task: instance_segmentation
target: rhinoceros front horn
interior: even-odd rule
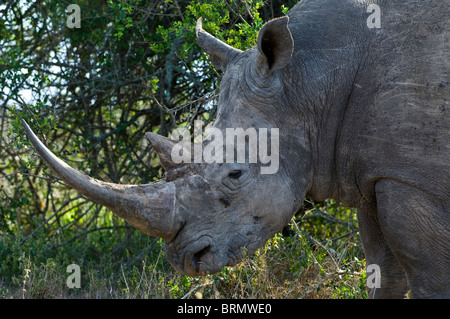
[[[163,239],[168,242],[172,241],[183,224],[183,217],[178,213],[175,206],[176,196],[176,187],[174,183],[162,181],[156,183],[144,185],[123,185],[104,182],[90,177],[70,167],[63,161],[54,155],[35,135],[26,122],[22,120],[25,131],[31,142],[39,154],[51,168],[56,173],[68,184],[79,192],[93,201],[102,205],[110,209],[116,215],[124,219],[140,231],[151,236],[164,238]]]

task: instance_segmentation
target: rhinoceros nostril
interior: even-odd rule
[[[193,255],[193,265],[195,268],[197,273],[198,272],[199,272],[200,265],[202,264],[202,257],[210,251],[211,247],[212,246],[208,245]]]

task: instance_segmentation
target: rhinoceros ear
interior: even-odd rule
[[[280,18],[274,19],[266,23],[258,33],[257,44],[259,55],[258,63],[259,63],[265,73],[270,73],[276,70],[281,69],[289,63],[291,59],[294,47],[294,42],[290,31],[288,27],[289,17],[285,16]]]
[[[229,61],[242,51],[234,48],[221,41],[213,36],[207,32],[203,30],[202,25],[202,18],[198,18],[196,26],[196,33],[199,45],[209,55],[212,62],[214,66],[224,71]]]

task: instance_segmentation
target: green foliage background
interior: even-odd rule
[[[0,171],[0,297],[47,298],[71,297],[142,298],[216,298],[365,297],[364,261],[360,249],[354,211],[341,206],[333,201],[318,203],[308,201],[289,226],[267,243],[265,247],[239,265],[205,278],[191,278],[175,273],[165,259],[162,241],[139,233],[105,209],[74,192],[52,173],[34,152],[23,133],[20,121],[23,117],[54,153],[74,167],[96,178],[117,183],[148,183],[161,178],[163,173],[155,153],[144,140],[144,132],[151,131],[166,135],[176,127],[190,127],[194,118],[201,117],[207,122],[214,119],[221,73],[210,65],[208,58],[197,45],[194,28],[197,18],[202,17],[204,29],[236,48],[244,50],[255,45],[257,33],[265,21],[285,14],[297,1],[265,0],[205,0],[201,1],[163,0],[149,2],[140,0],[10,1],[0,3]],[[72,263],[79,264],[82,270],[82,289],[68,289],[65,284],[67,266]],[[68,28],[66,7],[73,2],[81,7],[81,28]]]

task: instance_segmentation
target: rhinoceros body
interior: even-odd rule
[[[197,33],[200,46],[209,54],[214,65],[224,71],[214,128],[225,133],[227,128],[252,128],[279,129],[279,168],[275,174],[260,174],[261,163],[220,162],[173,163],[170,153],[176,142],[151,133],[146,135],[157,151],[167,176],[165,180],[149,185],[117,185],[94,180],[70,168],[51,154],[26,126],[30,138],[47,163],[75,189],[107,207],[145,233],[165,238],[168,259],[177,270],[188,275],[204,275],[240,261],[242,248],[251,253],[288,223],[307,195],[317,200],[332,198],[358,209],[358,219],[367,265],[377,264],[381,272],[381,285],[369,291],[371,297],[403,297],[410,288],[413,297],[450,297],[450,143],[448,2],[439,0],[407,1],[377,1],[380,12],[378,24],[371,24],[369,6],[373,1],[351,0],[302,0],[284,17],[267,22],[259,32],[257,46],[244,52],[232,48],[205,32],[198,22]]]

